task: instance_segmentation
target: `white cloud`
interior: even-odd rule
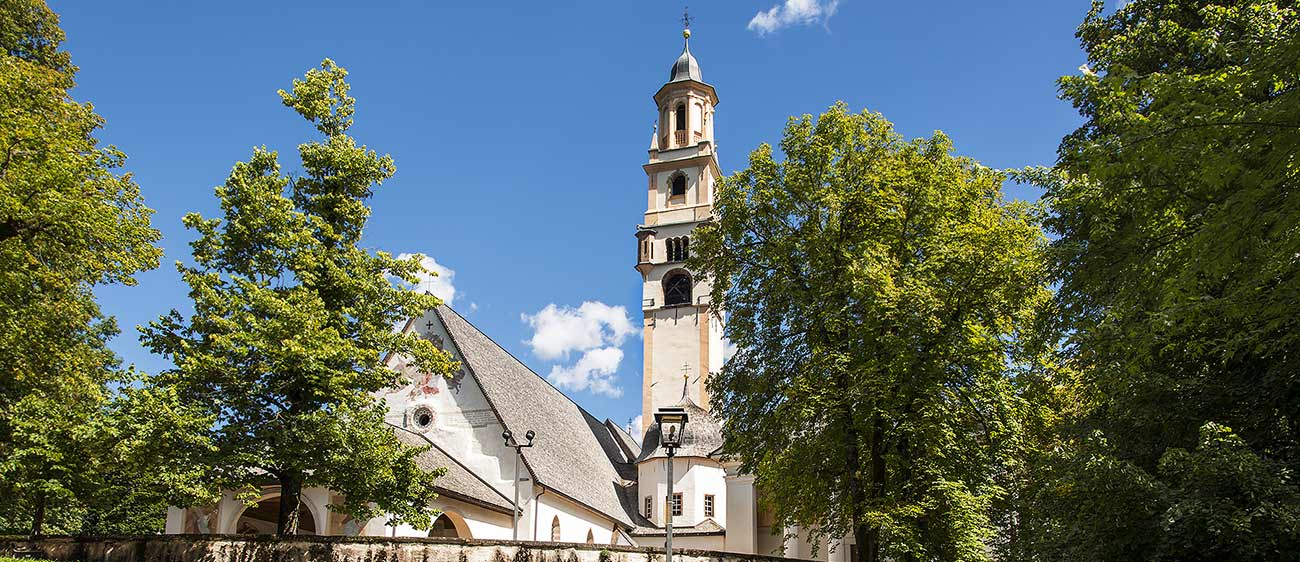
[[[630,421],[627,430],[636,441],[639,442],[643,439],[643,433],[644,429],[643,424],[643,415],[638,415]]]
[[[616,374],[624,355],[619,346],[636,331],[625,307],[608,305],[598,301],[588,301],[576,308],[549,304],[536,314],[521,314],[521,319],[533,329],[533,336],[527,342],[535,355],[544,360],[566,363],[573,353],[581,353],[580,357],[570,365],[554,364],[547,378],[560,389],[572,391],[589,391],[595,394],[613,397],[622,396],[622,390],[617,386]]]
[[[625,307],[607,305],[601,302],[587,301],[577,308],[557,306],[551,303],[534,315],[521,314],[521,319],[534,329],[533,336],[526,342],[538,357],[546,360],[567,359],[572,352],[592,350],[601,347],[621,345],[624,339],[636,332]]]
[[[422,292],[426,291],[436,296],[450,306],[456,295],[456,290],[454,283],[455,271],[436,262],[433,258],[426,255],[421,255],[421,265],[433,274],[419,274],[417,283],[412,289]],[[401,253],[396,258],[405,260],[417,255],[413,253]]]
[[[819,23],[825,27],[838,8],[838,0],[784,0],[784,2],[773,7],[766,11],[760,11],[754,15],[746,28],[763,36],[793,25],[810,25]]]
[[[477,312],[479,307],[477,303],[472,301],[469,305],[469,311],[472,312]]]
[[[723,338],[723,353],[724,363],[729,360],[736,354],[738,347],[728,339]]]
[[[547,378],[560,388],[575,391],[589,390],[595,394],[616,398],[622,396],[622,390],[615,385],[615,375],[624,353],[616,347],[602,347],[586,351],[576,363],[567,367],[559,365],[553,366]]]

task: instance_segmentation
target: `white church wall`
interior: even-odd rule
[[[682,493],[682,515],[673,517],[673,525],[692,526],[704,521],[704,498],[706,494],[714,496],[715,515],[711,518],[726,527],[726,496],[725,473],[720,466],[709,460],[691,457],[673,459],[674,493]],[[649,518],[658,525],[664,525],[667,509],[666,459],[656,459],[638,464],[638,506],[644,514],[644,502],[647,495],[653,499],[653,515]]]
[[[536,534],[529,540],[548,541],[552,540],[552,524],[558,518],[560,530],[559,542],[576,543],[586,543],[589,530],[593,536],[593,544],[606,545],[611,543],[615,521],[548,490],[537,498],[534,508],[536,524],[531,528]]]
[[[431,506],[441,511],[453,514],[462,520],[468,530],[470,536],[461,538],[508,540],[512,539],[511,526],[511,519],[509,515],[451,498],[439,497],[432,502]],[[368,526],[366,530],[376,533],[370,536],[411,537],[428,537],[428,531],[418,529],[408,524],[399,524],[394,528],[381,518],[374,521],[379,525]]]
[[[725,538],[719,535],[697,536],[690,536],[674,535],[673,540],[673,546],[675,554],[679,549],[693,549],[698,550],[721,551],[725,552]],[[638,546],[643,548],[660,549],[664,548],[665,538],[661,536],[649,537],[637,537]]]

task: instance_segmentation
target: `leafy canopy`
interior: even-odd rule
[[[177,266],[190,290],[195,312],[187,318],[174,311],[143,329],[143,341],[177,365],[157,380],[186,400],[205,405],[214,422],[207,428],[217,452],[211,457],[214,487],[241,490],[251,500],[269,477],[279,482],[287,505],[296,505],[296,492],[304,486],[323,486],[342,495],[342,503],[331,507],[363,520],[384,512],[417,526],[428,525],[433,474],[420,469],[413,460],[420,450],[402,445],[384,421],[385,409],[374,393],[399,384],[401,376],[383,363],[388,354],[400,354],[428,373],[450,373],[450,357],[416,335],[396,332],[393,325],[439,304],[435,297],[394,287],[390,277],[412,283],[422,270],[418,257],[401,261],[384,252],[372,253],[358,245],[370,211],[366,203],[375,188],[395,172],[392,159],[360,146],[347,134],[354,108],[344,70],[328,59],[280,94],[284,104],[312,123],[323,138],[298,146],[303,173],[293,179],[282,173],[276,152],[259,147],[248,161],[236,163],[224,185],[215,188],[224,216],[210,219],[191,212],[183,221],[200,235],[192,244],[194,264]],[[296,509],[281,511],[280,534],[296,532]]]
[[[1001,493],[995,479],[1015,429],[1019,402],[1008,374],[1012,359],[1021,354],[1019,335],[1048,297],[1041,251],[1045,243],[1033,206],[1001,199],[1002,174],[956,155],[944,134],[906,142],[879,113],[851,113],[841,102],[817,118],[790,119],[780,146],[786,160],[778,162],[767,144],[750,153],[749,167],[720,182],[715,201],[716,219],[695,230],[691,266],[713,280],[712,299],[727,313],[726,335],[739,349],[710,383],[714,411],[725,412],[726,453],[756,475],[761,497],[775,510],[775,528],[797,525],[809,531],[814,541],[854,534],[863,559],[985,560],[991,533],[990,502]]]
[[[1029,470],[1018,532],[1023,551],[1051,559],[1110,560],[1294,560],[1300,541],[1300,508],[1294,476],[1300,465],[1298,366],[1300,355],[1300,205],[1297,158],[1300,145],[1300,14],[1292,1],[1135,0],[1107,14],[1097,2],[1077,32],[1090,61],[1081,74],[1060,79],[1061,94],[1079,110],[1086,123],[1062,141],[1056,168],[1028,170],[1023,176],[1045,188],[1052,214],[1045,225],[1059,237],[1051,245],[1051,274],[1061,286],[1047,323],[1064,344],[1062,371],[1048,384],[1070,389],[1072,407]]]
[[[70,95],[76,69],[59,46],[65,38],[56,16],[43,2],[32,0],[0,0],[0,529],[41,531],[47,518],[55,531],[68,532],[114,523],[106,522],[105,510],[124,501],[163,502],[152,477],[174,476],[167,464],[152,462],[128,473],[144,477],[131,484],[139,493],[124,491],[109,499],[98,492],[112,487],[102,477],[107,473],[123,475],[112,452],[122,450],[95,431],[128,395],[116,395],[111,388],[134,377],[105,345],[118,331],[114,320],[102,314],[92,291],[103,284],[134,285],[134,273],[157,266],[161,251],[153,245],[160,239],[132,176],[120,172],[126,156],[114,147],[101,145],[94,136],[103,123],[90,104],[75,102]]]

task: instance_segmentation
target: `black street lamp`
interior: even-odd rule
[[[518,474],[519,462],[522,448],[533,447],[533,441],[536,435],[534,431],[528,430],[525,435],[527,442],[526,444],[520,444],[514,440],[512,432],[507,429],[501,434],[506,446],[512,448],[516,451],[514,466],[514,478],[513,482],[514,490],[514,500],[512,508],[512,540],[518,540],[519,495],[518,486],[519,479]]]
[[[665,519],[666,536],[665,551],[665,562],[672,562],[672,536],[673,510],[675,506],[673,488],[673,458],[677,448],[681,446],[683,433],[688,417],[684,409],[679,407],[661,408],[655,415],[655,420],[660,429],[660,446],[664,448],[668,459],[667,464],[667,495]]]

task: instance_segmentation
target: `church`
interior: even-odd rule
[[[428,339],[460,361],[460,370],[449,378],[418,372],[398,355],[386,360],[412,384],[381,394],[389,409],[387,421],[403,442],[430,447],[418,460],[431,470],[446,466],[446,474],[436,480],[438,496],[431,506],[441,512],[430,531],[390,525],[382,518],[356,522],[325,507],[338,499],[326,488],[303,489],[300,533],[318,535],[470,538],[663,548],[667,523],[672,522],[674,548],[814,558],[801,530],[776,528],[759,503],[754,477],[719,455],[723,442],[719,420],[708,408],[707,378],[723,365],[722,317],[709,304],[709,284],[685,268],[694,228],[711,217],[715,186],[721,176],[714,140],[714,111],[720,101],[714,87],[704,81],[700,65],[689,49],[690,29],[686,29],[682,53],[672,64],[668,79],[652,96],[659,115],[645,164],[647,205],[643,223],[636,226],[636,270],[641,274],[644,358],[641,414],[648,425],[640,442],[615,422],[595,418],[447,305],[408,321],[403,329]],[[168,510],[166,533],[274,533],[279,490],[268,486],[256,506],[247,507],[229,494],[214,506]],[[660,427],[649,423],[664,408],[682,408],[689,417],[674,457],[660,447]],[[816,557],[831,562],[848,561],[848,544],[838,544],[832,553],[823,545]],[[666,481],[671,461],[674,484],[670,498]]]

